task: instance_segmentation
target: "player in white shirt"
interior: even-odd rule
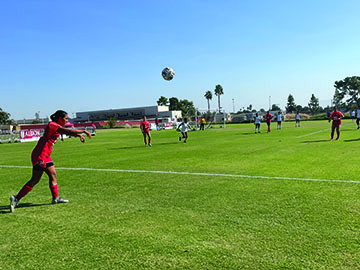
[[[255,130],[255,134],[257,133],[257,129],[259,134],[260,132],[260,127],[261,119],[258,114],[257,112],[254,118]]]
[[[357,120],[356,118],[357,129],[359,129],[360,127],[359,128],[360,118],[360,109],[357,109],[356,114],[356,116]]]
[[[296,123],[295,122],[295,127],[298,127],[296,126],[300,127],[300,119],[301,117],[299,112],[297,112],[295,117]]]
[[[179,141],[181,141],[181,139],[184,139],[184,142],[185,144],[188,138],[188,128],[191,129],[190,123],[189,125],[187,121],[187,118],[184,118],[184,121],[179,125],[177,129],[178,131],[180,130],[182,134],[182,137],[179,137]]]
[[[277,129],[281,129],[282,118],[282,114],[281,111],[279,111],[277,117]]]
[[[352,110],[351,113],[352,122],[354,123],[355,119],[355,113],[356,115],[355,110]]]

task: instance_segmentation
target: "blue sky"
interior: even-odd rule
[[[196,0],[168,1],[146,1],[74,0],[52,1],[19,0],[0,2],[0,108],[10,113],[12,119],[34,118],[35,113],[39,111],[41,117],[49,116],[58,109],[64,109],[71,115],[80,111],[122,108],[155,105],[160,96],[192,100],[196,108],[207,108],[207,102],[204,95],[207,90],[213,91],[216,84],[221,84],[225,90],[220,103],[227,111],[233,111],[233,98],[236,111],[252,103],[254,109],[268,108],[270,95],[272,103],[285,107],[288,95],[293,94],[296,104],[307,105],[312,94],[318,97],[322,106],[329,105],[334,92],[334,81],[343,79],[348,76],[359,75],[360,51],[360,22],[358,12],[360,5],[358,0],[267,1],[263,0],[243,1],[202,1]],[[172,67],[176,73],[173,81],[163,81],[160,71],[167,66]],[[217,109],[217,100],[214,96],[210,106]]]

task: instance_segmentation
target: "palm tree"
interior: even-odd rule
[[[212,92],[210,91],[206,91],[205,95],[203,96],[207,99],[208,105],[208,111],[210,111],[210,100],[212,100]]]
[[[220,107],[221,109],[220,104],[220,96],[224,94],[222,86],[219,84],[220,85],[216,85],[214,92],[215,90],[215,94],[218,98],[218,103],[219,111],[220,113]]]

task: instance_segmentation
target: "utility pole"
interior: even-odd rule
[[[269,96],[269,112],[271,109],[271,96]]]
[[[232,98],[233,106],[233,112],[235,115],[235,107],[234,102],[234,98]]]

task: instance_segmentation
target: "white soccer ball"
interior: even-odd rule
[[[174,70],[172,68],[168,67],[167,67],[163,69],[162,72],[162,76],[165,80],[169,81],[172,80],[175,74]]]

